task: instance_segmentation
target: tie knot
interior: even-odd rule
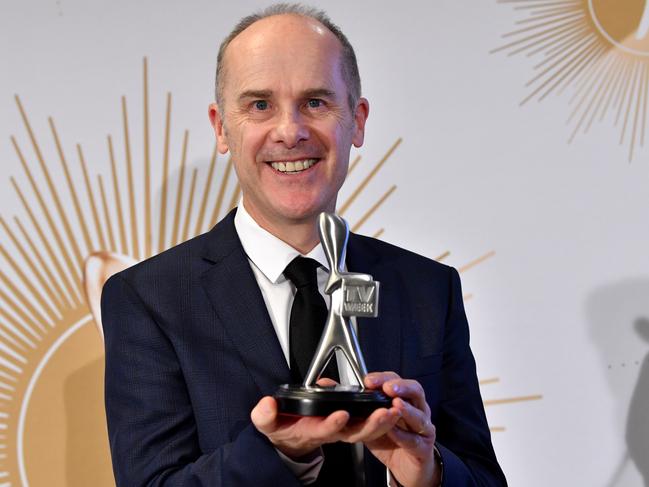
[[[283,274],[294,284],[296,288],[300,288],[308,286],[313,286],[317,288],[317,268],[321,265],[313,259],[298,256],[288,264]]]

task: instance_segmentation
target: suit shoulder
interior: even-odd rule
[[[413,272],[416,274],[425,273],[431,278],[448,279],[450,274],[457,271],[451,267],[419,254],[375,238],[353,234],[354,244],[358,246],[358,252],[369,252],[376,253],[383,263],[389,263],[398,267],[409,273]]]
[[[121,278],[133,285],[139,285],[164,280],[176,280],[193,271],[200,260],[200,255],[206,244],[207,232],[170,248],[156,255],[146,259],[118,273]]]

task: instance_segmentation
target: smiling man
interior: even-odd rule
[[[507,485],[494,454],[478,388],[457,271],[374,239],[350,235],[346,265],[350,271],[369,273],[383,284],[378,319],[355,324],[370,373],[364,386],[381,390],[394,399],[390,408],[380,408],[364,421],[352,420],[344,410],[322,418],[281,417],[272,394],[279,384],[300,381],[304,374],[304,356],[309,357],[322,324],[315,317],[327,310],[322,292],[327,275],[326,260],[317,234],[317,217],[321,211],[335,212],[337,195],[347,173],[351,146],[362,146],[370,103],[360,96],[360,80],[354,52],[346,37],[321,11],[283,3],[242,20],[221,45],[217,63],[216,102],[208,108],[220,153],[230,152],[242,190],[242,204],[210,231],[109,279],[101,296],[106,342],[106,409],[115,476],[119,486],[300,486],[436,486]],[[349,381],[349,368],[340,357],[323,382]],[[299,309],[312,319],[295,319]]]
[[[338,191],[346,176],[351,145],[362,146],[365,124],[369,109],[368,101],[359,96],[360,87],[349,89],[347,77],[358,76],[354,58],[346,61],[354,66],[344,70],[341,41],[330,30],[317,20],[299,15],[274,15],[259,20],[232,37],[221,51],[217,87],[217,103],[210,106],[210,117],[215,128],[220,153],[231,152],[242,190],[244,207],[260,226],[304,253],[311,251],[318,241],[314,223],[320,211],[334,211]],[[349,45],[349,57],[354,55]],[[344,74],[356,70],[355,74]]]

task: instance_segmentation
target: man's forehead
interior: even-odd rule
[[[240,61],[257,54],[266,55],[281,53],[298,53],[308,51],[313,54],[327,52],[338,54],[342,52],[342,45],[336,36],[316,19],[295,14],[282,14],[264,18],[252,24],[233,39],[226,49],[225,54],[226,65],[235,60]],[[259,62],[260,58],[254,61]]]
[[[340,70],[333,68],[341,62],[342,46],[334,34],[316,20],[293,14],[285,14],[270,17],[257,21],[232,40],[225,53],[226,76],[227,84],[234,82],[238,88],[255,89],[268,89],[267,84],[273,80],[289,82],[288,77],[303,83],[309,88],[318,88],[331,85],[336,77],[340,75]]]

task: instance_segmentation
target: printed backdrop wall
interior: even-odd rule
[[[647,118],[649,75],[649,3],[643,0],[398,1],[319,1],[356,46],[366,96],[372,103],[365,145],[352,155],[354,163],[338,207],[354,228],[460,268],[483,396],[498,455],[512,486],[649,486],[649,160]],[[267,4],[261,1],[127,1],[33,0],[0,5],[1,72],[0,83],[0,227],[0,481],[3,485],[58,486],[113,485],[105,433],[102,391],[103,357],[101,336],[92,312],[104,274],[208,229],[238,200],[238,188],[227,157],[216,156],[206,108],[212,100],[216,47],[238,18]]]

